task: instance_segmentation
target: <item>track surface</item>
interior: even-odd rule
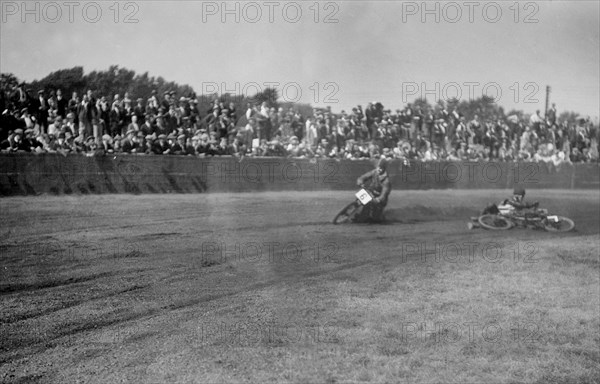
[[[0,382],[237,382],[452,381],[451,372],[427,366],[432,362],[413,364],[409,361],[426,343],[406,343],[403,352],[384,345],[375,333],[396,337],[402,326],[430,316],[434,301],[438,312],[453,311],[444,295],[453,290],[476,301],[491,292],[486,283],[499,275],[535,281],[540,270],[514,268],[516,258],[538,257],[569,266],[571,254],[597,253],[600,218],[598,191],[532,191],[529,196],[554,213],[573,218],[577,225],[575,233],[554,234],[533,230],[487,231],[466,229],[466,221],[487,203],[505,198],[510,191],[394,191],[388,204],[386,225],[332,225],[329,220],[354,197],[352,192],[165,195],[42,196],[1,198],[0,312]],[[593,318],[593,307],[598,305],[597,255],[576,265],[573,273],[534,284],[535,289],[552,290],[560,285],[581,290],[571,294],[586,296],[571,309]],[[482,365],[461,363],[457,380],[489,381],[508,369],[499,362],[511,356],[511,350],[502,350],[497,366],[492,360],[486,372],[479,372]],[[584,333],[578,343],[599,343],[597,320],[579,326]],[[542,371],[523,372],[521,377],[516,370],[511,379],[544,380]],[[535,300],[527,294],[521,298],[508,297],[509,305],[499,300],[497,305],[520,306]],[[406,363],[406,370],[385,368],[391,360],[377,364],[379,356]],[[489,244],[500,244],[502,255],[481,252]],[[391,302],[406,313],[385,317]],[[466,243],[474,241],[476,250],[469,262]],[[492,306],[481,313],[496,319],[501,317]],[[445,261],[457,246],[459,263]],[[545,263],[543,273],[557,274],[557,268]],[[575,373],[558,372],[551,377],[578,377]],[[528,313],[528,319],[545,320],[544,315]],[[460,287],[452,287],[449,278],[462,279]],[[457,316],[471,304],[461,301]],[[517,257],[511,250],[513,245],[524,252]],[[376,347],[367,357],[363,356],[373,343]],[[525,356],[539,362],[541,356]]]

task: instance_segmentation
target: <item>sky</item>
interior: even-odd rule
[[[276,82],[283,100],[310,103],[315,106],[329,106],[336,112],[374,101],[382,102],[387,108],[396,109],[422,95],[431,102],[456,96],[463,100],[488,95],[507,110],[519,109],[529,113],[544,109],[547,85],[551,87],[550,103],[556,103],[558,111],[575,111],[596,119],[600,113],[600,1],[477,2],[397,1],[258,1],[254,2],[218,1],[164,1],[28,2],[0,0],[0,70],[26,81],[42,78],[55,70],[83,66],[86,73],[116,65],[192,86],[198,94],[225,93],[253,94]]]

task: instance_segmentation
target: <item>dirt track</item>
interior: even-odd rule
[[[447,381],[489,381],[513,369],[503,380],[548,381],[542,355],[564,343],[534,344],[535,352],[485,346],[476,353],[492,361],[484,372],[482,363],[453,365],[415,357],[432,352],[423,338],[388,346],[403,328],[391,307],[397,306],[405,325],[438,313],[437,318],[455,321],[501,319],[508,309],[523,313],[521,320],[542,322],[545,330],[560,323],[545,306],[546,301],[577,318],[580,329],[570,329],[566,336],[581,332],[577,345],[599,344],[598,321],[592,309],[599,304],[597,259],[600,209],[598,191],[532,191],[529,197],[555,213],[575,219],[577,231],[560,235],[532,230],[489,231],[465,229],[467,220],[489,201],[498,201],[509,191],[411,191],[391,193],[386,225],[330,225],[330,220],[352,197],[352,192],[164,195],[45,196],[1,199],[0,298],[1,302],[0,379],[5,382],[234,382]],[[509,279],[522,280],[529,285],[501,299],[497,290]],[[505,359],[539,364],[535,370],[507,368]],[[578,372],[554,372],[552,378],[582,378]],[[540,261],[532,268],[515,264],[528,256]],[[565,295],[565,302],[550,303],[555,288]],[[585,377],[598,379],[598,371],[590,367]],[[475,242],[473,255],[466,253],[466,242]],[[502,253],[481,252],[491,244]],[[392,361],[399,363],[394,369],[384,367]],[[468,309],[477,301],[479,312]],[[568,303],[570,297],[581,297],[580,301]],[[495,302],[482,304],[484,296]],[[447,261],[456,254],[459,262]]]

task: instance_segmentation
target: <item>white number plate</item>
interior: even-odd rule
[[[371,195],[364,189],[361,189],[360,191],[355,194],[357,195],[355,195],[360,202],[364,205],[368,204],[372,199]]]
[[[548,216],[547,219],[554,222],[558,222],[559,220],[558,221],[558,216]]]

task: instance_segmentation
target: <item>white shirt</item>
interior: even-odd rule
[[[269,109],[263,106],[261,108],[260,114],[264,116],[264,117],[269,118]]]
[[[537,114],[533,114],[530,118],[530,123],[533,124],[539,123],[543,121],[541,119]]]

